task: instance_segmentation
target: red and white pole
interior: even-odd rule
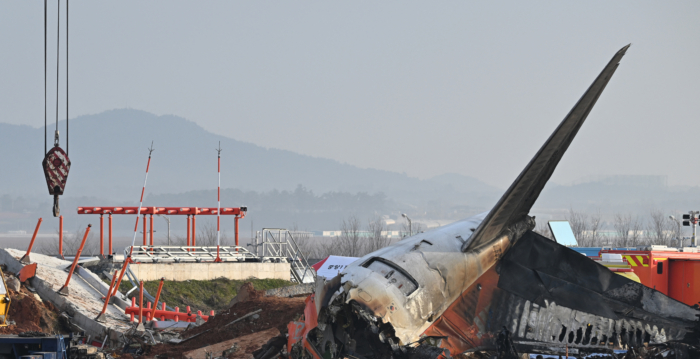
[[[129,255],[130,258],[135,244],[135,239],[137,234],[138,228],[138,223],[141,210],[143,201],[143,197],[145,192],[145,187],[146,187],[152,153],[154,150],[151,144],[151,148],[149,148],[149,154],[146,172],[141,194],[139,207],[137,211],[135,227],[133,236],[131,249]],[[145,218],[144,221],[145,223]],[[145,237],[145,232],[144,235]]]
[[[217,212],[217,256],[214,262],[222,262],[219,251],[220,245],[220,189],[220,152],[221,154],[220,141],[218,150],[217,148],[218,158],[218,180],[217,199],[218,203]]]
[[[145,177],[144,184],[142,190],[139,207],[137,212],[136,219],[135,227],[132,242],[132,244],[129,255],[125,258],[121,272],[117,281],[116,285],[113,290],[112,296],[115,296],[122,281],[124,275],[128,266],[131,261],[131,256],[133,252],[133,248],[135,244],[135,239],[137,234],[139,217],[143,200],[143,196],[145,191],[152,153],[154,150],[152,146],[149,149],[149,155]]]

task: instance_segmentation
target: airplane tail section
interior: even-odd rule
[[[462,247],[463,252],[478,248],[495,239],[507,229],[512,226],[523,221],[569,146],[617,68],[621,59],[631,45],[627,45],[617,52],[592,84],[517,178],[467,241]]]

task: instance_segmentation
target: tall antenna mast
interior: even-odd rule
[[[215,150],[217,151],[218,171],[218,178],[217,201],[218,202],[217,209],[217,256],[214,262],[222,262],[219,251],[220,243],[220,213],[221,209],[220,202],[220,184],[221,180],[220,171],[220,155],[221,151],[220,142],[219,140],[219,147]]]
[[[130,250],[129,257],[131,257],[135,243],[135,239],[137,234],[138,226],[139,219],[143,201],[143,198],[147,181],[149,170],[152,152],[154,151],[153,144],[153,140],[151,146],[149,149],[149,154],[144,183],[141,194],[139,207],[137,211],[135,227],[132,241],[132,245]]]

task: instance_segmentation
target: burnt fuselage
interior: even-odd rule
[[[344,299],[346,303],[355,302],[365,307],[382,323],[391,323],[396,336],[403,345],[418,341],[421,335],[460,295],[470,285],[497,262],[510,246],[512,239],[507,236],[502,236],[487,246],[470,252],[461,252],[460,249],[483,219],[483,215],[479,215],[433,230],[404,239],[397,243],[367,255],[347,267],[342,273],[342,287],[345,294]]]

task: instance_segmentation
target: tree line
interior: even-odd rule
[[[688,245],[688,240],[683,240],[680,222],[682,216],[677,213],[671,214],[661,209],[652,209],[645,215],[634,215],[630,213],[616,213],[606,221],[599,210],[593,213],[587,213],[569,209],[566,218],[570,225],[579,247],[632,247],[648,245],[658,245],[675,246]],[[554,239],[546,222],[540,222],[534,231],[548,238]]]
[[[393,238],[386,235],[389,230],[384,219],[379,216],[372,217],[364,223],[357,216],[351,215],[340,221],[340,234],[333,237],[312,237],[309,232],[301,231],[296,224],[292,226],[292,232],[299,247],[307,258],[321,259],[331,255],[353,257],[361,257],[398,241],[403,238]],[[419,223],[414,222],[411,229],[412,233],[416,234],[424,231],[423,226]],[[400,233],[405,234],[409,233],[409,228],[407,224],[402,224]]]

